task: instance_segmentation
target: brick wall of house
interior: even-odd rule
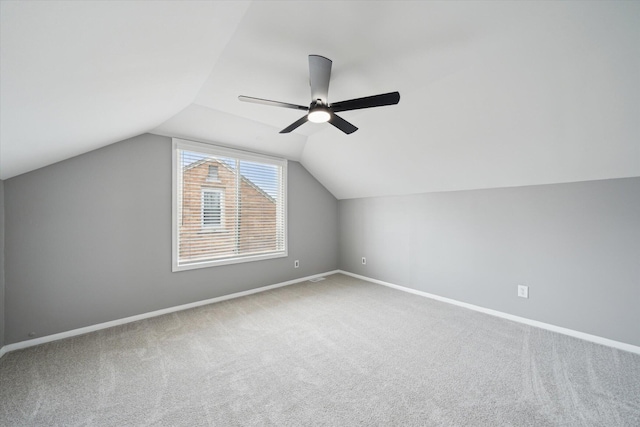
[[[210,158],[185,167],[183,174],[182,224],[179,230],[180,244],[180,260],[193,260],[234,254],[237,246],[241,252],[256,252],[255,247],[261,247],[263,251],[272,251],[277,248],[276,233],[276,206],[275,201],[243,176],[241,180],[241,198],[238,211],[236,200],[236,179],[234,171],[224,163]],[[222,215],[220,227],[203,227],[202,218],[202,189],[218,189],[222,194]],[[208,180],[210,164],[218,167],[218,180]]]

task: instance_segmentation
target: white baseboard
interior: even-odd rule
[[[9,352],[50,342],[84,334],[116,326],[158,316],[210,304],[245,296],[306,281],[312,279],[338,273],[338,270],[328,272],[309,276],[266,286],[209,299],[163,309],[93,325],[59,333],[7,345],[0,348],[0,358],[5,354]]]
[[[494,316],[540,328],[588,341],[633,353],[640,354],[640,347],[633,345],[589,334],[558,326],[517,316],[502,312],[451,299],[406,287],[397,285],[379,280],[356,274],[341,270],[338,271],[341,273],[356,278],[410,293],[466,308]]]

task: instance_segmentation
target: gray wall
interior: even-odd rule
[[[635,345],[640,345],[640,177],[566,184],[347,200],[339,201],[340,269],[503,312]],[[517,284],[529,285],[530,299],[517,298]],[[363,256],[367,256],[367,265],[360,264]]]
[[[297,162],[289,162],[289,258],[171,273],[171,139],[153,135],[143,135],[0,183],[0,273],[4,262],[4,283],[0,274],[0,345],[26,340],[29,332],[42,336],[341,268],[359,274],[492,309],[640,346],[640,178],[500,189],[347,200],[338,201]],[[530,299],[516,297],[516,284],[530,285]],[[293,259],[301,260],[301,268],[293,270]],[[366,255],[366,267],[359,261]]]
[[[4,181],[0,180],[0,347],[4,346],[5,315],[5,300],[4,293],[5,295],[4,266],[4,191]]]
[[[337,269],[338,201],[298,163],[290,161],[288,173],[288,226],[289,256],[285,258],[171,273],[171,142],[169,138],[146,134],[5,181],[6,265],[6,309],[5,344],[26,340],[30,331],[38,337],[174,306],[224,295]],[[300,269],[293,269],[293,259],[300,259]]]

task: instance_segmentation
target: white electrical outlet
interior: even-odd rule
[[[528,286],[524,285],[518,285],[518,297],[527,298],[528,298]]]
[[[295,260],[294,263],[294,268],[299,268],[299,260]]]
[[[362,257],[362,264],[365,265],[366,265],[366,258],[364,257]]]

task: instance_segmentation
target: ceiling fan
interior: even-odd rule
[[[316,55],[309,55],[309,68],[311,92],[311,102],[309,107],[288,103],[245,96],[238,96],[240,101],[293,109],[308,111],[307,114],[281,131],[279,133],[289,133],[308,121],[319,123],[328,122],[345,133],[350,134],[356,131],[357,127],[340,117],[334,113],[345,111],[391,105],[397,104],[401,98],[398,91],[332,103],[328,103],[328,91],[331,73],[332,60],[322,56]]]

